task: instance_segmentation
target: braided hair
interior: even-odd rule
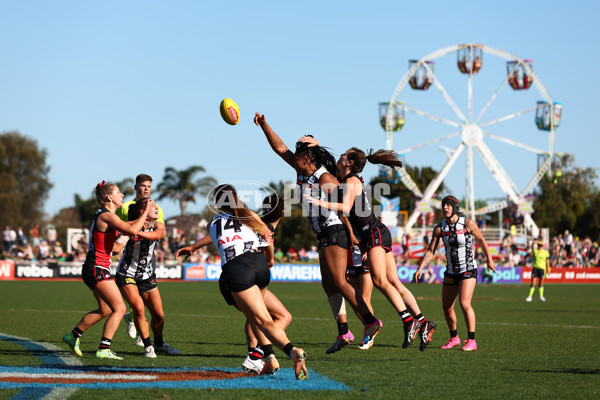
[[[329,173],[335,176],[337,169],[337,164],[335,158],[329,151],[329,149],[318,145],[316,146],[310,146],[306,143],[299,140],[296,144],[296,150],[295,155],[304,154],[310,159],[310,161],[316,165],[321,165],[325,167]],[[314,137],[311,135],[307,135],[305,136]]]

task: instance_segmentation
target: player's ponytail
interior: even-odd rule
[[[370,150],[368,156],[361,150],[355,147],[353,147],[346,152],[346,156],[349,161],[353,161],[353,163],[350,167],[350,170],[357,173],[362,172],[367,161],[373,164],[379,164],[391,167],[402,167],[402,162],[393,150],[385,150],[381,149],[376,151]]]
[[[238,198],[237,193],[234,187],[228,184],[223,184],[216,187],[214,191],[215,204],[217,208],[223,211],[231,212],[234,216],[233,218],[237,221],[247,226],[260,235],[266,235],[265,227],[261,221],[253,212],[249,210],[246,204]]]

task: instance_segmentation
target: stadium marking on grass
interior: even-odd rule
[[[297,381],[292,368],[284,368],[279,370],[276,375],[264,376],[256,376],[243,371],[239,368],[180,368],[87,366],[82,365],[81,360],[73,356],[65,350],[51,344],[35,342],[25,338],[0,334],[0,340],[12,342],[23,346],[41,359],[44,365],[40,366],[0,366],[0,389],[23,389],[13,399],[67,398],[79,388],[100,389],[152,388],[173,389],[201,389],[205,388],[226,389],[268,389],[284,391],[294,390],[305,391],[319,391],[323,390],[346,391],[351,389],[345,385],[309,370],[309,379],[305,381]]]

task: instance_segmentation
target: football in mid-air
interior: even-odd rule
[[[238,105],[230,98],[226,98],[221,101],[220,106],[220,112],[222,117],[225,122],[231,125],[236,125],[239,121],[240,113]]]

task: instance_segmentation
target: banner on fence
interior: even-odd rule
[[[0,260],[0,280],[29,279],[81,279],[81,261],[75,262],[40,263],[34,262],[15,262],[11,260]],[[221,264],[188,264],[159,264],[156,269],[156,277],[160,280],[217,281],[221,274]],[[277,264],[271,268],[271,282],[320,282],[322,277],[319,264]],[[478,266],[478,282],[483,283],[506,284],[521,284],[530,282],[532,268],[524,267],[497,267],[497,274],[487,273],[485,266]],[[600,268],[554,268],[545,278],[545,283],[600,283]],[[446,266],[432,266],[430,270],[423,271],[425,276],[420,282],[435,283],[442,283]],[[402,283],[412,283],[418,266],[398,266],[397,271],[398,277]],[[116,271],[117,263],[113,263],[110,270],[113,275]]]
[[[10,280],[14,279],[14,270],[15,266],[14,261],[10,260],[0,260],[0,280]]]
[[[14,262],[11,260],[0,260],[0,280],[13,279],[81,279],[82,261],[70,262],[50,262],[46,263],[30,262]],[[165,265],[160,263],[155,270],[157,279],[183,279],[183,264]],[[118,263],[111,264],[111,273],[114,277]]]
[[[553,268],[546,276],[544,280],[545,283],[600,283],[600,268]],[[527,283],[531,281],[532,268],[523,268],[523,283]]]

